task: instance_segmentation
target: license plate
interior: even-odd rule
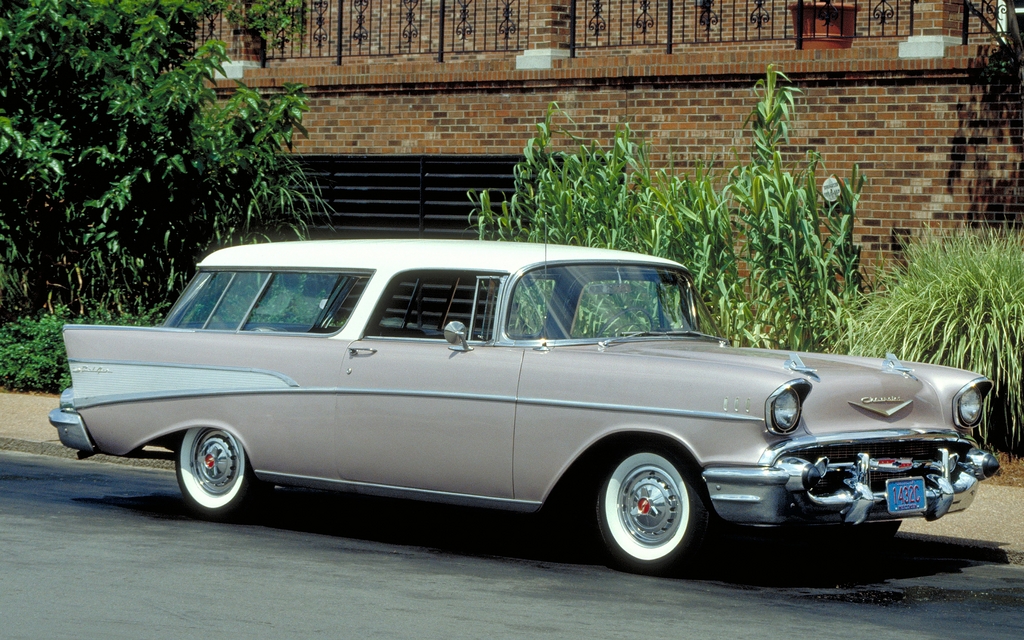
[[[926,508],[924,478],[903,478],[886,480],[886,494],[888,510],[891,513],[906,513],[922,511]]]

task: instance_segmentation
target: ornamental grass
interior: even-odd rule
[[[927,238],[906,247],[906,265],[881,276],[877,292],[869,296],[866,304],[852,315],[848,338],[850,354],[880,356],[890,350],[903,360],[933,363],[976,371],[990,378],[994,384],[981,432],[987,443],[1000,449],[1021,450],[1024,395],[1022,384],[1024,325],[1024,236],[1019,232],[994,232],[988,231]]]

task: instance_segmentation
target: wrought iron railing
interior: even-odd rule
[[[524,50],[527,44],[530,0],[308,0],[299,11],[300,33],[293,35],[282,33],[268,39],[265,44],[264,60],[332,58],[339,64],[346,58],[430,54],[442,61],[446,54],[452,54]]]
[[[800,2],[792,0],[571,0],[570,11],[571,50],[618,47],[657,46],[671,52],[674,45],[795,40],[799,49],[804,39],[825,37],[839,39],[903,36],[912,35],[915,0],[825,0]]]
[[[962,42],[965,45],[969,44],[970,36],[990,36],[1003,40],[1008,37],[1007,28],[1007,20],[1016,20],[1016,14],[1010,9],[1012,5],[1003,0],[963,0],[963,19]]]

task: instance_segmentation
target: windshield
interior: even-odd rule
[[[715,335],[717,331],[701,301],[694,294],[689,278],[682,270],[656,266],[599,264],[539,267],[527,273],[517,282],[512,294],[507,324],[507,336],[513,340],[544,339],[551,340],[574,339],[605,339],[642,333],[651,334],[696,332]]]

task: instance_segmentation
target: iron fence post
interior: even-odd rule
[[[797,12],[795,28],[796,38],[796,50],[802,50],[803,40],[804,8],[804,4],[803,0],[797,0]]]
[[[343,8],[344,0],[339,0],[338,5],[337,24],[338,22],[337,31],[337,46],[336,65],[340,67],[342,63],[343,47]]]
[[[439,42],[437,60],[439,63],[444,61],[444,46],[445,42],[444,38],[445,34],[445,0],[439,0],[440,5],[439,14]]]
[[[267,42],[265,38],[260,34],[260,62],[261,68],[266,68],[267,64]]]
[[[673,0],[668,0],[667,27],[667,40],[666,53],[671,55],[673,48],[673,19],[674,5]]]
[[[963,0],[962,38],[962,45],[966,47],[969,43],[969,17],[970,13],[969,4],[970,0]]]
[[[569,46],[570,58],[576,58],[576,39],[577,17],[577,0],[570,0],[570,39]]]

